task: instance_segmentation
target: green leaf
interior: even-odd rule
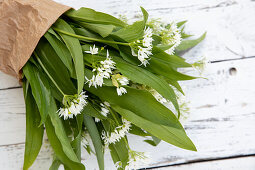
[[[49,169],[50,170],[58,170],[60,165],[61,165],[61,162],[55,157],[53,160],[53,161]]]
[[[51,34],[47,32],[46,32],[44,36],[48,41],[51,45],[61,60],[68,69],[71,75],[75,78],[75,73],[73,64],[71,55],[68,49],[62,41],[61,41]]]
[[[50,87],[48,82],[46,78],[42,73],[38,71],[38,69],[29,62],[27,62],[25,66],[23,68],[23,72],[25,76],[30,83],[32,89],[32,93],[34,97],[40,113],[41,119],[40,126],[45,122],[48,114],[48,106],[50,105],[50,101],[48,99],[49,96],[51,96]]]
[[[47,106],[49,107],[49,110],[48,110],[51,121],[52,124],[55,130],[56,135],[59,140],[64,152],[69,159],[74,162],[79,162],[79,160],[74,151],[71,145],[67,135],[66,134],[63,124],[61,120],[57,114],[57,108],[55,102],[53,98],[49,98],[50,102],[51,100],[51,105]]]
[[[177,51],[182,51],[187,50],[195,46],[201,42],[206,36],[206,31],[204,34],[197,39],[193,40],[186,40],[182,41],[180,45],[177,47],[176,48]]]
[[[118,142],[117,142],[114,144],[110,144],[109,147],[114,163],[119,162],[117,161],[121,161],[122,165],[122,167],[125,167],[127,164],[129,159],[128,148],[124,140],[124,138],[123,138]]]
[[[103,40],[114,41],[111,37],[107,37],[103,38],[99,35],[95,33],[93,33],[89,31],[84,28],[74,28],[74,29],[76,33],[77,34],[82,36],[94,38]],[[118,49],[118,46],[116,44],[108,43],[103,43],[106,44],[116,49]],[[83,41],[87,42],[91,42],[92,43],[93,41],[83,39]],[[93,46],[91,45],[86,44],[82,46],[83,52],[84,50],[83,46]]]
[[[168,66],[176,69],[177,68],[189,67],[192,67],[192,65],[188,63],[186,63],[184,59],[175,55],[170,55],[163,51],[164,50],[159,49],[156,47],[154,47],[153,51],[153,55],[150,57],[154,60],[157,60],[162,62],[168,65],[170,65]]]
[[[83,118],[83,114],[82,113],[78,115],[77,115],[75,120],[77,121],[74,121],[75,125],[74,132],[74,139],[71,143],[72,147],[73,147],[76,154],[80,162],[81,160],[81,138],[82,130]]]
[[[96,154],[99,167],[100,170],[104,170],[104,155],[103,148],[100,135],[97,129],[97,127],[92,117],[88,116],[89,115],[84,114],[84,123],[88,130],[90,136],[92,140]]]
[[[84,84],[84,65],[82,49],[80,43],[78,39],[61,33],[58,34],[63,38],[63,39],[71,54],[74,62],[76,73],[78,84],[78,94],[82,91]],[[55,27],[64,31],[66,31],[75,34],[74,30],[70,27],[68,23],[61,19],[59,19],[55,22],[54,27]]]
[[[101,119],[106,119],[106,117],[105,117],[98,112],[92,105],[93,104],[88,103],[84,108],[82,112],[82,114],[83,112],[85,116],[86,115],[94,117]]]
[[[27,170],[33,163],[38,155],[42,145],[44,130],[43,126],[39,127],[40,121],[40,114],[37,106],[32,95],[30,87],[29,90],[26,86],[28,83],[23,82],[23,87],[25,94],[24,92],[26,107],[26,135],[25,150],[24,159],[23,170]]]
[[[150,63],[145,69],[150,71],[156,74],[161,75],[165,77],[175,81],[186,80],[191,80],[197,78],[195,77],[194,77],[180,73],[181,72],[176,71],[176,69],[169,67],[169,64],[161,60],[157,60],[153,58],[151,58]]]
[[[76,21],[81,21],[89,23],[106,24],[110,24],[123,27],[125,26],[125,23],[122,21],[108,14],[102,13],[103,12],[98,12],[92,9],[83,7],[78,10],[70,10],[64,14],[66,15],[72,19]]]
[[[141,7],[142,13],[143,11],[144,20],[142,21],[138,21],[133,24],[121,29],[117,31],[112,33],[113,37],[117,37],[127,42],[133,42],[135,40],[139,39],[143,36],[144,32],[145,25],[147,21],[148,17],[148,13]]]
[[[67,68],[65,66],[62,61],[49,43],[43,38],[41,38],[40,42],[39,42],[35,51],[43,65],[47,71],[54,80],[60,89],[66,94],[71,94],[69,95],[75,94],[77,90],[76,89],[73,83],[70,78],[70,75]],[[53,84],[53,83],[54,82],[50,83]]]
[[[157,76],[150,72],[140,67],[129,64],[120,60],[115,60],[117,68],[118,68],[123,75],[127,77],[131,80],[138,83],[146,85],[154,89],[164,97],[172,102],[177,111],[179,111],[179,107],[174,90],[173,90],[165,80],[160,78],[161,77]]]
[[[81,26],[90,30],[99,34],[103,37],[105,38],[106,37],[111,34],[114,28],[114,26],[112,25],[95,24],[88,23],[82,22],[81,22],[78,24],[81,25]]]
[[[161,140],[158,138],[154,136],[152,136],[152,140],[148,139],[143,141],[153,146],[157,146],[160,142]]]
[[[63,150],[62,144],[60,142],[59,138],[57,136],[55,129],[52,124],[50,118],[48,118],[45,124],[47,135],[51,145],[58,159],[67,167],[71,169],[80,170],[85,170],[85,168],[81,163],[75,162],[69,159]]]
[[[131,111],[122,108],[116,105],[111,105],[111,107],[124,117],[126,119],[130,121],[139,127],[145,130],[153,135],[158,138],[178,147],[189,150],[196,151],[196,148],[192,142],[186,134],[183,128],[179,122],[176,123],[175,126],[166,126],[158,124],[156,124],[141,117]]]
[[[133,124],[132,123],[132,127],[129,131],[129,133],[139,136],[146,137],[146,136],[150,136],[150,135],[140,128]]]
[[[73,150],[65,131],[63,124],[57,113],[57,107],[54,99],[51,95],[49,85],[49,83],[47,79],[45,79],[44,74],[43,74],[34,68],[36,67],[33,66],[28,62],[23,69],[24,72],[27,79],[29,80],[33,78],[30,82],[32,88],[32,92],[36,91],[36,96],[37,96],[37,92],[40,96],[39,97],[43,96],[43,100],[37,97],[34,99],[39,102],[37,102],[37,106],[40,106],[44,108],[43,112],[41,113],[47,113],[49,116],[54,127],[57,136],[63,148],[63,150],[67,157],[71,160],[75,162],[79,162],[79,161]],[[33,70],[33,74],[38,75],[33,77],[29,74],[27,74],[27,69],[31,70],[30,71],[29,73],[31,73],[32,68]],[[27,77],[30,76],[29,78]]]
[[[117,95],[116,88],[114,87],[103,87],[96,89],[93,87],[89,88],[85,85],[85,89],[99,97],[102,101],[106,101],[110,103],[111,104],[115,104],[126,109],[130,109],[131,111],[147,120],[155,123],[173,127],[177,125],[178,125],[178,121],[175,115],[168,109],[160,103],[148,92],[143,90],[139,90],[128,87],[124,87],[127,89],[127,94],[120,96]]]
[[[183,20],[185,21],[181,21],[176,24],[178,28],[179,28],[184,25],[187,21],[188,20]]]

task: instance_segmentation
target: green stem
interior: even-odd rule
[[[44,66],[42,62],[36,53],[35,51],[34,54],[38,61],[41,66],[51,80],[57,88],[61,93],[64,97],[65,95],[63,92],[54,80],[51,76],[47,70]]]
[[[116,117],[115,113],[113,113],[113,111],[107,106],[106,106],[112,115],[115,121],[116,121],[118,126],[120,125],[117,118]],[[129,150],[131,150],[129,146],[128,142],[125,136],[123,138],[125,143],[126,143],[127,146]]]
[[[84,36],[78,35],[68,32],[62,30],[57,28],[53,27],[54,30],[58,32],[62,33],[69,36],[77,38],[82,40],[86,40],[99,42],[104,43],[117,44],[126,46],[130,46],[130,43],[117,42],[113,41],[104,40],[90,37],[86,37]]]

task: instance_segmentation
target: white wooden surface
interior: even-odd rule
[[[152,162],[151,167],[168,165],[175,165],[170,167],[162,169],[255,169],[254,161],[254,157],[242,157],[255,154],[255,89],[254,91],[255,83],[255,56],[255,36],[255,2],[250,0],[238,0],[240,1],[220,0],[145,0],[140,1],[134,0],[99,0],[95,1],[91,0],[57,0],[57,1],[77,8],[83,6],[89,7],[118,16],[120,14],[125,14],[130,18],[134,18],[135,15],[139,14],[139,5],[147,9],[151,17],[158,18],[163,18],[164,21],[181,20],[185,19],[189,20],[187,27],[188,32],[196,35],[201,34],[204,30],[208,33],[205,41],[201,44],[187,53],[186,56],[192,57],[199,56],[205,56],[209,60],[214,62],[206,67],[203,76],[208,78],[208,80],[200,79],[185,82],[187,98],[191,101],[191,113],[188,119],[184,123],[187,132],[198,148],[198,152],[193,152],[180,149],[163,142],[155,148],[143,143],[141,138],[133,136],[129,137],[131,145],[134,149],[142,151],[148,151],[152,153]],[[25,123],[24,104],[22,90],[15,79],[0,72],[0,169],[9,170],[13,170],[22,169],[25,135]],[[39,170],[43,170],[48,168],[51,162],[51,150],[46,141],[40,154],[37,160],[31,169]],[[95,157],[90,157],[84,153],[83,160],[88,170],[98,169]],[[240,158],[181,165],[176,165],[191,162],[199,162],[202,160],[208,160],[243,156]],[[113,165],[110,159],[109,153],[106,153],[106,170],[112,170]],[[230,68],[236,68],[236,73],[230,72]],[[239,162],[235,165],[233,162]]]

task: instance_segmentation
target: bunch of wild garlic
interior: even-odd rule
[[[89,153],[95,153],[97,157],[99,168],[104,170],[104,151],[108,147],[117,169],[135,169],[146,166],[148,158],[147,154],[130,149],[127,136],[128,133],[144,137],[146,142],[155,146],[162,140],[178,147],[190,150],[197,150],[186,134],[178,119],[180,112],[178,101],[174,88],[183,93],[178,81],[194,79],[194,77],[178,72],[178,68],[189,67],[193,66],[177,55],[202,41],[205,35],[195,40],[182,40],[190,36],[183,32],[183,26],[185,22],[167,24],[154,20],[147,22],[148,16],[147,12],[142,8],[143,20],[135,22],[130,25],[112,16],[86,8],[82,8],[78,10],[70,10],[60,17],[41,39],[29,60],[23,68],[23,86],[26,105],[26,118],[27,122],[26,135],[26,144],[24,164],[24,169],[28,169],[36,158],[40,150],[45,126],[47,135],[55,154],[51,169],[57,169],[60,164],[64,165],[65,169],[79,170],[86,169],[81,162],[81,150],[82,144]],[[164,106],[164,102],[171,102],[174,106],[172,111]],[[88,141],[88,137],[92,140],[93,150]]]

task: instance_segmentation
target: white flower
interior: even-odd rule
[[[148,166],[148,164],[149,164],[151,160],[150,159],[150,155],[149,157],[148,153],[141,152],[137,152],[135,151],[129,150],[129,159],[128,164],[125,168],[125,170],[134,170],[142,168],[146,166]]]
[[[116,169],[122,168],[122,162],[120,161],[116,162],[115,165]]]
[[[90,46],[90,50],[88,51],[86,51],[84,52],[89,53],[93,55],[96,54],[98,54],[98,48],[95,47],[95,43],[93,47]]]
[[[69,119],[67,118],[72,118],[78,114],[80,114],[84,107],[87,103],[86,99],[87,99],[88,96],[84,94],[86,93],[85,92],[81,92],[79,96],[76,98],[73,97],[75,96],[68,96],[65,98],[64,96],[64,100],[66,100],[66,98],[70,99],[71,101],[69,105],[70,106],[64,107],[66,108],[61,108],[57,111],[60,117],[64,116],[64,120]]]
[[[100,122],[100,119],[99,118],[95,118],[95,122]]]
[[[120,126],[116,127],[114,131],[109,134],[110,133],[103,131],[102,133],[102,137],[101,135],[103,142],[104,140],[105,145],[108,146],[109,144],[118,142],[122,138],[127,134],[130,129],[131,125],[131,123],[125,119],[122,118],[122,120],[123,124]]]
[[[129,79],[127,77],[123,76],[119,77],[121,78],[117,78],[118,81],[122,86],[130,84],[129,83]]]
[[[107,116],[109,113],[109,109],[106,107],[108,106],[102,103],[100,104],[101,108],[101,109],[100,113],[104,116],[107,117]]]
[[[103,74],[100,74],[100,73],[96,75],[95,78],[94,83],[95,81],[94,85],[95,87],[100,86],[98,87],[102,87],[103,83],[103,78],[104,78]]]
[[[120,95],[125,94],[127,93],[127,90],[123,87],[117,87],[117,92],[118,96],[122,96]]]
[[[91,79],[89,79],[86,77],[84,78],[88,81],[85,83],[89,83],[89,87],[94,86],[96,89],[99,85],[101,88],[104,83],[104,78],[109,79],[111,77],[112,71],[112,70],[116,69],[115,64],[116,64],[115,62],[111,60],[108,50],[107,51],[107,56],[106,60],[102,61],[100,61],[100,65],[96,68],[93,69],[92,72],[96,72],[96,75],[93,75]]]
[[[153,31],[150,27],[146,27],[148,28],[145,28],[144,33],[144,37],[150,37],[148,38],[152,37],[153,33]]]
[[[149,61],[149,56],[152,55],[152,51],[151,53],[152,47],[152,43],[153,39],[152,36],[152,32],[153,30],[151,28],[147,27],[146,29],[145,27],[143,38],[142,40],[137,40],[133,48],[131,46],[131,51],[133,56],[137,56],[140,61],[141,61],[141,65],[147,66],[145,65],[149,64],[148,59]]]
[[[104,104],[105,105],[109,107],[110,107],[110,104],[109,103],[105,101]]]

